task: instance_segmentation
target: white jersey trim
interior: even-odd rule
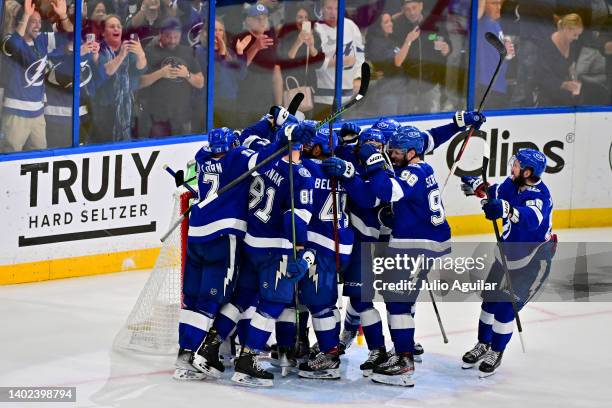
[[[307,231],[307,237],[308,241],[317,244],[330,250],[335,252],[335,241],[321,234],[311,231]],[[339,250],[340,254],[346,255],[350,255],[352,252],[353,245],[339,244]]]
[[[221,230],[229,228],[235,229],[241,231],[246,231],[247,225],[246,221],[238,219],[232,218],[229,218],[220,220],[201,226],[189,226],[188,236],[195,237],[203,237],[211,235]]]
[[[351,213],[350,217],[351,223],[361,234],[378,239],[380,234],[379,229],[371,227],[366,226],[366,224],[358,217],[352,213]]]
[[[258,248],[267,248],[288,249],[292,249],[293,245],[290,241],[284,238],[275,238],[257,237],[253,236],[247,232],[244,239],[244,243],[251,247]]]
[[[19,110],[30,111],[37,111],[43,109],[44,105],[42,101],[25,101],[8,97],[5,97],[4,102],[4,108],[10,108]]]
[[[390,179],[392,186],[392,191],[391,202],[396,202],[402,199],[404,195],[404,193],[398,181],[394,179]]]

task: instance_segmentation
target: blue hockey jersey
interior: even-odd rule
[[[6,56],[6,74],[10,78],[6,83],[3,108],[5,112],[24,117],[37,117],[43,114],[45,89],[44,83],[48,65],[48,54],[57,48],[62,48],[67,44],[68,36],[73,33],[40,33],[34,40],[32,44],[28,44],[18,33],[13,33],[3,41],[3,51]]]
[[[397,168],[394,177],[390,177],[385,171],[379,169],[370,175],[368,182],[371,191],[383,201],[393,203],[394,222],[389,246],[403,248],[407,247],[418,248],[439,254],[446,253],[450,250],[450,228],[446,219],[444,207],[442,203],[439,188],[432,167],[423,161],[401,168]]]
[[[553,202],[549,191],[547,187],[541,180],[536,184],[532,186],[528,186],[521,191],[513,182],[509,176],[504,182],[489,187],[489,192],[492,193],[492,198],[499,198],[507,201],[514,209],[516,216],[504,220],[502,236],[503,241],[508,242],[543,242],[550,239],[552,228],[552,218]]]
[[[313,207],[312,212],[313,216],[308,227],[308,247],[315,249],[318,255],[320,253],[329,256],[335,256],[335,250],[333,220],[333,198],[331,190],[331,181],[323,172],[321,166],[321,161],[316,159],[306,159],[302,161],[303,166],[311,173],[313,180]],[[347,194],[338,182],[337,191],[338,221],[338,233],[340,258],[341,262],[347,262],[352,251],[354,236],[352,229],[349,226],[349,219],[346,211],[347,199]]]
[[[225,234],[231,234],[243,238],[246,231],[247,205],[250,179],[245,180],[226,193],[206,204],[204,200],[213,196],[221,189],[281,147],[277,144],[270,144],[259,152],[241,146],[231,149],[222,158],[215,158],[207,147],[200,148],[195,157],[198,183],[199,203],[193,206],[189,220],[188,242],[205,242]]]
[[[245,251],[252,253],[292,255],[292,228],[289,177],[289,161],[282,159],[277,161],[264,171],[259,172],[250,184],[247,223],[247,231],[244,239]],[[301,163],[293,163],[296,245],[306,246],[307,242],[307,227],[312,217],[313,197],[313,182],[311,174]]]

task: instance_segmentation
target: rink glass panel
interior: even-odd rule
[[[309,119],[320,119],[329,114],[330,105],[316,103],[322,96],[321,90],[325,88],[325,94],[333,95],[335,79],[335,66],[329,62],[335,51],[335,43],[323,44],[317,25],[321,15],[321,9],[318,1],[281,1],[272,0],[262,2],[261,7],[225,2],[218,3],[215,10],[217,39],[224,38],[227,45],[226,55],[222,57],[219,46],[215,48],[214,63],[214,127],[224,126],[241,128],[255,122],[275,104],[287,104],[295,92],[302,91],[307,95],[299,110]],[[264,48],[255,51],[260,45]]]
[[[486,103],[489,109],[552,107],[562,107],[582,105],[611,105],[611,94],[612,16],[608,7],[600,7],[594,2],[552,2],[541,0],[526,2],[519,7],[516,2],[493,0],[487,0],[480,6],[478,22],[478,43],[475,64],[475,103],[479,102],[490,76],[491,69],[496,63],[494,54],[489,47],[483,45],[482,40],[485,31],[492,31],[499,35],[509,51]],[[565,58],[563,52],[569,53]],[[564,46],[568,41],[569,47]]]
[[[465,109],[467,102],[468,73],[470,4],[470,0],[462,0],[447,2],[404,2],[400,0],[370,1],[346,0],[346,25],[356,25],[361,35],[365,60],[371,67],[372,74],[368,98],[360,107],[346,116],[352,118],[390,116],[433,113]],[[348,85],[348,76],[356,77],[359,70],[352,70],[345,64],[343,71],[344,82]],[[351,36],[351,28],[344,31]],[[342,62],[353,62],[345,58]],[[358,89],[357,79],[354,88]]]
[[[92,112],[89,129],[80,128],[79,140],[81,144],[108,143],[183,136],[206,132],[207,23],[208,15],[208,5],[203,3],[197,8],[187,1],[180,1],[173,5],[168,2],[156,0],[144,0],[133,6],[126,5],[115,10],[113,6],[106,5],[106,16],[99,17],[96,11],[87,10],[88,18],[83,21],[83,41],[93,34],[102,46],[101,59],[104,63],[115,60],[121,53],[118,43],[123,47],[130,42],[139,42],[146,59],[146,67],[142,69],[137,49],[130,51],[114,73],[109,73],[100,63],[98,75],[92,90],[95,96],[91,101]],[[98,2],[93,1],[94,7],[101,7]],[[111,13],[119,18],[110,18]]]
[[[72,91],[74,55],[73,50],[74,33],[58,32],[59,18],[47,1],[37,6],[25,29],[24,36],[18,38],[14,36],[22,17],[22,2],[6,0],[2,2],[2,22],[1,20],[2,44],[0,56],[0,154],[30,150],[66,147],[72,146],[72,108],[73,100]],[[74,8],[69,6],[67,12],[73,21]],[[34,47],[29,47],[25,44],[34,41]]]

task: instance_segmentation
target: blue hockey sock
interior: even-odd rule
[[[353,332],[357,331],[361,322],[360,315],[358,311],[357,312],[354,306],[354,303],[358,303],[361,301],[350,298],[347,304],[346,313],[344,323],[344,330]]]
[[[481,312],[479,320],[478,331],[478,342],[483,343],[489,344],[492,342],[493,332],[492,326],[494,322],[495,303],[491,302],[483,302],[481,306]]]
[[[277,319],[275,324],[277,345],[280,347],[293,347],[295,343],[296,329],[296,321],[295,308],[291,307],[286,307]]]
[[[390,331],[391,338],[395,347],[395,351],[399,353],[404,352],[414,353],[414,321],[410,313],[412,304],[410,303],[390,302],[386,303],[387,313],[387,319]]]
[[[337,309],[335,305],[330,307],[320,306],[312,306],[311,308],[313,328],[319,345],[319,349],[323,352],[327,352],[338,346],[339,340],[339,334],[337,318],[335,312]]]

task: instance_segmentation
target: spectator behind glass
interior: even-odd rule
[[[478,28],[476,63],[476,101],[480,101],[487,87],[491,80],[499,59],[499,55],[493,46],[486,41],[485,37],[485,33],[490,32],[494,34],[506,45],[507,55],[514,58],[514,49],[512,43],[508,41],[504,41],[504,34],[499,23],[501,12],[502,0],[480,0],[485,3],[484,10],[484,15],[479,19]],[[505,59],[499,71],[499,73],[487,97],[487,107],[491,109],[500,108],[508,106],[506,75],[508,67],[508,61]]]
[[[181,23],[182,29],[181,44],[191,46],[193,47],[199,43],[201,30],[206,28],[204,23],[207,19],[208,9],[207,4],[200,0],[178,0],[177,4],[178,10],[177,15]]]
[[[214,58],[214,104],[213,127],[221,127],[230,122],[235,115],[238,98],[238,85],[246,77],[246,58],[244,54],[244,49],[251,37],[245,37],[244,41],[236,42],[236,52],[233,51],[229,45],[224,23],[218,19],[215,21]],[[198,97],[197,105],[199,113],[194,129],[204,130],[205,108],[207,101],[206,82],[204,87],[196,93]],[[208,67],[207,38],[207,30],[200,30],[200,42],[195,51],[197,60],[202,68]]]
[[[5,0],[4,3],[3,21],[2,26],[2,31],[3,37],[8,34],[12,34],[15,30],[17,26],[18,22],[17,17],[22,7],[20,3],[15,0]]]
[[[103,28],[103,22],[107,15],[107,11],[106,0],[93,0],[83,4],[82,14],[87,16],[85,24],[82,28],[82,32],[87,33],[92,33],[96,35],[96,39],[100,41]]]
[[[72,37],[63,49],[57,49],[48,56],[52,67],[47,77],[45,114],[47,143],[49,148],[70,146],[72,142],[73,72],[74,51]],[[92,41],[86,41],[81,44],[80,57],[81,55],[79,126],[79,136],[81,141],[88,141],[89,131],[91,126],[88,105],[91,97],[95,91],[95,84],[105,77],[103,67],[98,66],[99,54],[99,43]]]
[[[317,72],[317,87],[314,99],[315,105],[313,117],[319,120],[330,114],[334,99],[336,55],[336,47],[338,15],[338,5],[337,0],[322,0],[321,4],[322,10],[322,21],[316,23],[315,30],[321,38],[322,50],[325,55],[325,59],[321,67]],[[343,66],[341,103],[346,103],[358,89],[360,84],[361,65],[364,61],[364,49],[362,35],[356,24],[348,18],[344,18],[343,55]]]
[[[282,2],[278,0],[259,0],[258,3],[262,4],[268,9],[269,13],[269,20],[271,28],[278,34],[281,28],[285,25],[286,19],[286,0]]]
[[[512,95],[511,106],[516,107],[525,107],[534,106],[535,102],[535,97],[533,91],[536,85],[535,80],[538,68],[537,63],[539,50],[543,43],[549,41],[549,37],[556,29],[553,17],[556,0],[518,0],[518,18],[520,45],[517,49],[517,80]]]
[[[147,63],[144,51],[138,39],[122,41],[122,26],[118,16],[112,14],[107,16],[103,22],[103,30],[100,51],[99,63],[103,66],[107,77],[98,89],[96,97],[93,102],[93,119],[92,142],[97,143],[113,141],[126,141],[132,139],[132,122],[133,118],[134,92],[139,87],[139,78],[145,71]]]
[[[402,114],[406,107],[401,105],[402,96],[405,92],[407,84],[400,68],[396,66],[395,59],[399,49],[395,44],[392,34],[394,26],[391,15],[387,13],[383,13],[375,25],[369,29],[367,37],[365,50],[366,60],[372,64],[375,72],[380,78],[373,84],[371,92],[366,101],[364,110],[370,116],[383,114],[388,115],[395,115]]]
[[[573,63],[570,51],[571,44],[579,38],[583,30],[582,20],[578,14],[572,13],[562,17],[557,24],[557,30],[549,37],[549,41],[543,42],[538,54],[536,81],[538,93],[538,106],[566,106],[575,105],[581,92],[581,85],[571,68]]]
[[[246,58],[247,68],[246,79],[239,84],[237,115],[232,122],[225,125],[232,127],[244,127],[255,122],[260,119],[262,111],[273,105],[280,105],[282,101],[282,80],[281,69],[278,63],[276,53],[277,41],[274,31],[270,29],[268,17],[268,9],[260,3],[248,7],[245,22],[248,31],[237,36],[232,47],[238,53],[239,48],[243,47]]]
[[[468,56],[469,55],[468,48],[471,0],[450,0],[448,7],[448,15],[446,21],[446,27],[449,37],[449,43],[451,47],[451,51],[447,58],[447,69],[445,81],[446,85],[447,99],[443,109],[445,111],[454,111],[465,108],[466,101]]]
[[[316,70],[321,67],[325,59],[324,55],[321,48],[321,40],[318,34],[313,28],[314,23],[310,17],[312,12],[308,6],[304,3],[299,3],[291,8],[287,7],[288,23],[280,29],[279,36],[279,57],[283,74],[287,84],[287,78],[291,77],[295,78],[299,86],[308,86],[312,88],[316,87]],[[288,85],[292,88],[296,86],[290,79]],[[310,112],[305,112],[309,118]]]
[[[394,22],[394,35],[396,43],[401,46],[395,58],[396,66],[401,67],[408,78],[408,82],[402,104],[406,113],[426,113],[440,111],[441,95],[446,73],[446,58],[452,50],[447,42],[448,36],[443,22],[439,21],[437,16],[430,16],[425,20],[423,13],[423,0],[406,0],[402,9],[403,13]]]
[[[140,98],[144,106],[139,125],[140,135],[144,137],[156,137],[176,135],[185,135],[191,133],[191,97],[192,89],[202,89],[204,82],[204,78],[200,66],[194,57],[190,47],[180,44],[182,27],[179,20],[173,17],[169,17],[161,24],[159,42],[152,42],[146,49],[146,56],[148,64],[148,73],[140,77]]]
[[[133,33],[137,34],[143,47],[146,47],[152,39],[160,33],[160,26],[165,17],[162,11],[161,12],[160,0],[142,0],[142,4],[140,10],[126,23],[126,29],[128,36]]]
[[[0,145],[0,151],[5,152],[21,151],[27,143],[27,147],[33,149],[43,149],[47,147],[46,134],[46,125],[43,111],[45,90],[44,83],[44,77],[46,73],[48,56],[56,47],[63,47],[74,28],[67,14],[67,8],[65,0],[56,0],[51,2],[54,14],[58,18],[63,29],[67,33],[40,33],[42,21],[40,14],[31,0],[25,0],[23,7],[18,16],[18,23],[14,33],[3,41],[2,49],[6,56],[3,73],[7,78],[3,104],[2,121],[2,133],[4,137]]]

